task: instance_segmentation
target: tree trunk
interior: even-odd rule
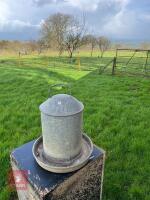
[[[101,59],[103,56],[104,52],[102,50],[101,53]]]
[[[69,57],[72,58],[73,56],[73,52],[71,50]]]
[[[91,58],[93,55],[93,47],[91,50]]]
[[[63,52],[59,50],[59,52],[58,56],[61,57],[62,53]]]

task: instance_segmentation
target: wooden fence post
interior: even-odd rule
[[[144,67],[144,71],[146,74],[146,69],[148,61],[149,56],[149,52],[150,52],[148,49],[147,51],[146,58]]]
[[[114,57],[112,70],[112,75],[116,74],[115,73],[116,63],[116,57]]]

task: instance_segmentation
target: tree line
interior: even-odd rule
[[[38,40],[26,41],[27,42],[19,41],[8,41],[4,40],[0,41],[0,52],[4,50],[8,50],[11,49],[20,55],[25,54],[30,54],[35,51],[40,55],[41,53],[50,49],[59,51],[58,52],[59,56],[61,56],[63,52],[68,52],[68,56],[72,59],[73,54],[82,47],[87,45],[90,49],[90,53],[92,57],[93,55],[94,48],[99,49],[102,58],[105,51],[111,48],[111,41],[107,38],[108,37],[95,35],[94,33],[90,34],[88,34],[88,28],[86,25],[86,21],[84,15],[82,19],[83,20],[80,20],[74,16],[67,14],[57,13],[52,15],[51,15],[42,23],[40,33],[40,39]],[[142,43],[140,48],[149,48],[150,45],[146,43]],[[117,44],[116,43],[116,48],[120,47],[123,45]]]
[[[27,42],[19,41],[13,41],[1,40],[0,43],[0,51],[13,49],[17,54],[18,51],[19,55],[26,54],[32,54],[30,53],[37,51],[40,55],[43,51],[47,51],[49,49],[57,50],[59,55],[60,56],[61,56],[63,52],[68,52],[68,55],[71,59],[75,51],[77,51],[80,47],[85,46],[90,46],[91,52],[91,57],[93,54],[94,48],[99,47],[99,49],[101,53],[101,57],[102,57],[105,51],[110,48],[111,43],[109,39],[103,36],[99,37],[91,34],[87,34],[88,32],[87,25],[86,27],[85,17],[80,21],[72,15],[59,13],[55,13],[57,14],[50,15],[43,23],[41,27],[40,35],[40,39],[38,40],[26,41]]]

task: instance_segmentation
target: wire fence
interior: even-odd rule
[[[31,67],[29,68],[37,67],[35,68],[40,67],[52,69],[57,69],[61,68],[61,69],[65,68],[69,69],[87,71],[97,71],[99,74],[104,73],[116,74],[119,73],[133,74],[146,75],[150,76],[150,57],[149,55],[150,51],[148,50],[136,50],[131,49],[129,50],[117,49],[116,54],[116,56],[112,55],[106,57],[92,56],[94,57],[86,56],[78,56],[71,58],[70,58],[66,56],[42,56],[44,55],[36,56],[23,56],[11,58],[6,58],[0,59],[0,67],[4,66],[9,67]]]

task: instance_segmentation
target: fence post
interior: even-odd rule
[[[115,73],[116,61],[116,57],[114,57],[113,61],[112,74],[113,76]]]
[[[149,50],[147,50],[146,61],[145,60],[144,70],[145,74],[146,73],[146,69],[148,61],[149,55]]]
[[[21,52],[19,50],[19,68],[21,65]]]

